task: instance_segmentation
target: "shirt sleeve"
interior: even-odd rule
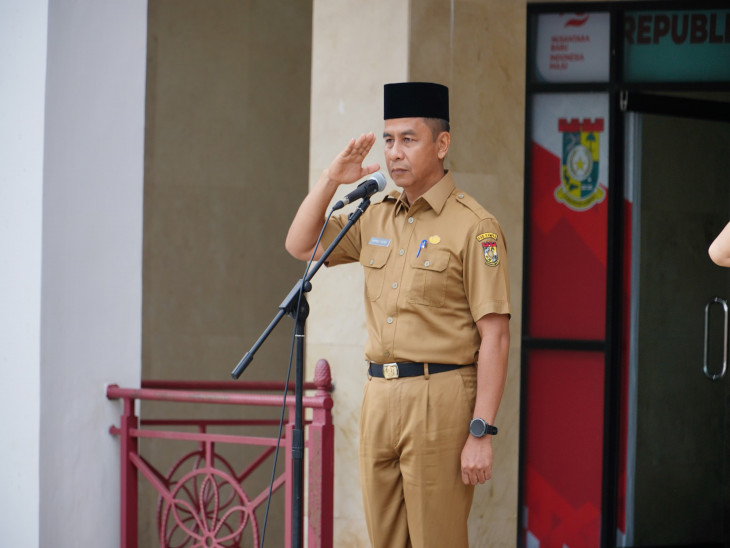
[[[507,247],[506,241],[500,225],[494,218],[486,218],[476,224],[469,234],[465,247],[464,272],[463,277],[465,293],[468,301],[472,316],[475,322],[487,314],[493,313],[510,315],[510,298]]]
[[[361,219],[357,220],[340,241],[329,256],[326,262],[327,267],[359,261],[361,247]],[[343,214],[331,217],[325,228],[321,241],[321,245],[326,249],[337,237],[348,221],[348,216]]]

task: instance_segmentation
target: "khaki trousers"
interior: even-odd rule
[[[369,378],[365,387],[361,418],[359,455],[361,484],[368,531],[373,548],[444,548],[468,547],[467,521],[473,497],[473,486],[464,485],[461,478],[461,453],[467,437],[476,395],[476,371],[474,366],[466,366],[459,369],[435,374],[395,379]]]

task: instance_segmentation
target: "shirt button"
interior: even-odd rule
[[[414,222],[414,218],[413,217],[409,217],[408,219],[408,223],[412,224]]]
[[[369,263],[370,265],[374,264],[374,259],[370,259]]]
[[[390,324],[394,323],[393,322],[393,318],[392,317],[388,317],[387,319],[387,323]]]
[[[386,358],[390,356],[390,352],[389,351],[385,351],[384,354],[384,355]]]
[[[395,281],[392,285],[393,289],[397,289],[398,285],[397,281],[396,283]]]
[[[405,251],[404,249],[400,249],[399,251],[399,255],[402,255],[400,256],[404,255]]]
[[[424,266],[429,267],[430,265],[430,260],[429,262],[428,260],[424,262]]]
[[[464,198],[464,194],[463,193],[459,193],[458,196],[461,200],[462,199]]]

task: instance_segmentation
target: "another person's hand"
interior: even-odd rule
[[[712,243],[709,248],[708,252],[712,261],[721,266],[730,267],[730,222],[725,227]]]

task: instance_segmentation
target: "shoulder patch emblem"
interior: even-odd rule
[[[498,253],[497,244],[498,236],[494,233],[487,232],[481,234],[476,237],[477,241],[481,244],[483,250],[486,266],[495,267],[499,265],[500,261]]]

